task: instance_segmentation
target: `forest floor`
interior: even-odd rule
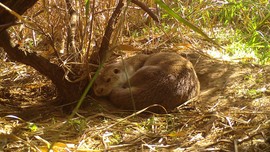
[[[50,146],[57,151],[152,151],[257,151],[270,151],[270,67],[255,65],[248,63],[233,63],[221,61],[208,57],[199,53],[184,53],[185,55],[193,63],[199,78],[201,85],[201,94],[199,99],[179,107],[172,113],[168,114],[161,114],[143,113],[139,112],[135,114],[131,112],[116,110],[106,103],[96,101],[90,97],[85,100],[89,105],[84,105],[77,115],[68,121],[68,115],[62,113],[61,108],[48,105],[55,97],[55,89],[49,80],[40,75],[34,69],[18,63],[0,61],[0,151],[46,151]]]

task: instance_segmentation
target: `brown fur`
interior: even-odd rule
[[[108,96],[110,101],[119,108],[133,110],[135,105],[136,110],[139,110],[153,104],[159,104],[163,106],[168,110],[171,110],[199,94],[200,86],[197,76],[191,63],[181,56],[175,53],[159,53],[148,56],[147,55],[141,56],[136,56],[126,60],[125,64],[129,82],[127,80],[124,70],[125,69],[122,63],[117,63],[111,64],[105,67],[97,79],[94,89],[96,96]],[[113,72],[116,67],[120,72],[116,74]],[[110,83],[106,83],[109,77]],[[130,89],[133,92],[131,97]]]

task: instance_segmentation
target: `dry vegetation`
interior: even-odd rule
[[[205,52],[218,50],[201,37],[184,26],[167,17],[165,13],[161,14],[162,22],[158,26],[143,10],[131,3],[123,12],[114,31],[110,48],[116,48],[111,58],[124,57],[139,53],[149,53],[161,51],[175,51],[182,54],[193,63],[201,83],[201,97],[196,101],[190,102],[177,108],[172,114],[155,114],[143,111],[134,113],[117,109],[102,101],[93,99],[89,96],[85,99],[84,104],[74,117],[72,118],[62,112],[60,107],[48,105],[56,96],[56,91],[51,82],[31,68],[16,62],[9,61],[3,52],[0,67],[0,151],[47,151],[49,147],[57,151],[257,151],[270,151],[270,74],[270,65],[264,65],[252,64],[258,57],[238,57],[237,62],[229,62],[215,59],[208,56]],[[68,36],[70,26],[64,1],[40,1],[24,15],[35,24],[35,30],[23,24],[11,27],[9,31],[15,43],[27,51],[33,51],[55,63],[60,64],[67,72],[72,74],[72,82],[90,76],[94,73],[92,65],[88,65],[89,59],[92,53],[97,50],[100,45],[107,23],[116,5],[115,1],[96,1],[95,9],[90,9],[88,14],[84,1],[77,1],[73,4],[77,14],[75,44],[67,46],[69,41]],[[179,13],[206,30],[209,35],[214,34],[222,46],[226,47],[230,41],[227,36],[231,34],[232,24],[226,27],[221,26],[218,17],[206,20],[206,16],[198,17],[200,11],[215,11],[220,6],[219,2],[211,1],[200,3],[189,1],[171,3],[171,7],[178,7],[183,9]],[[154,11],[156,7],[153,0],[149,0],[145,3]],[[265,33],[269,32],[269,27],[263,27]],[[191,13],[184,8],[195,9]],[[224,29],[228,31],[222,38]],[[263,60],[267,63],[267,56]],[[89,7],[92,8],[92,0]]]

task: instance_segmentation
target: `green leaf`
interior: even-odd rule
[[[207,38],[205,39],[220,47],[220,45],[210,38],[199,28],[194,25],[185,19],[180,16],[176,13],[167,5],[161,0],[155,0],[155,4],[156,3],[162,8],[170,15],[175,18],[175,19],[181,23],[182,23],[190,28],[194,31],[200,34],[204,37]]]
[[[89,14],[89,9],[90,1],[89,0],[85,0],[85,4],[86,14],[87,17]]]
[[[32,123],[28,123],[28,129],[29,129],[33,132],[34,132],[38,130],[38,126],[36,124]]]
[[[261,23],[260,22],[256,29],[257,30],[258,30],[264,25],[267,20],[268,22],[268,20],[270,17],[270,12],[269,12],[266,17],[265,17]]]

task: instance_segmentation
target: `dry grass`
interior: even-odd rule
[[[196,69],[200,79],[209,78],[201,82],[202,86],[202,91],[200,99],[180,107],[172,113],[168,114],[135,113],[118,110],[105,103],[88,98],[85,102],[91,103],[87,106],[83,106],[78,115],[66,123],[68,117],[55,108],[49,106],[41,111],[37,112],[22,110],[29,115],[23,115],[23,121],[14,116],[20,116],[19,111],[2,103],[11,100],[1,95],[1,111],[9,111],[13,116],[5,117],[1,117],[1,137],[2,149],[8,151],[13,151],[45,149],[47,145],[55,143],[54,148],[64,149],[68,149],[72,151],[102,151],[106,150],[113,151],[217,151],[268,151],[270,147],[269,142],[269,110],[270,112],[269,83],[270,77],[266,75],[260,75],[270,71],[268,67],[253,67],[249,65],[237,64],[229,64],[202,57],[198,58],[189,54],[190,60],[198,62]],[[26,104],[31,104],[33,99],[37,102],[42,100],[33,97],[32,94],[37,94],[38,90],[31,90],[31,92],[24,93],[20,90],[17,94],[9,92],[16,100]],[[34,86],[38,87],[44,83],[41,79],[33,81],[25,81],[21,87],[15,87],[22,90],[27,86]],[[48,92],[41,91],[44,97],[47,94],[52,97]],[[28,69],[28,73],[35,75],[32,70]],[[18,98],[26,98],[32,100],[18,100]],[[12,83],[8,81],[1,81],[1,85],[4,83]],[[23,71],[22,66],[16,71]],[[1,77],[5,77],[5,72]],[[8,90],[3,90],[4,94]],[[256,94],[253,90],[257,90]]]
[[[115,55],[123,54],[128,56],[139,52],[148,53],[170,50],[185,54],[194,64],[202,86],[200,99],[180,107],[171,114],[134,113],[120,110],[100,101],[96,101],[88,97],[85,102],[91,105],[84,105],[75,117],[68,121],[68,116],[62,113],[61,108],[43,104],[55,99],[55,90],[51,83],[30,68],[18,63],[0,61],[0,151],[47,151],[50,146],[56,151],[186,151],[257,151],[270,151],[270,128],[269,124],[270,116],[270,79],[269,74],[270,68],[266,66],[260,66],[247,63],[228,63],[209,58],[202,54],[202,51],[185,51],[191,48],[198,50],[208,50],[212,47],[195,34],[168,19],[169,27],[164,27],[165,34],[160,28],[150,25],[154,23],[132,4],[124,19],[118,23],[125,27],[117,43],[126,44],[119,47],[126,51],[116,50]],[[41,1],[27,14],[31,20],[37,24],[35,31],[23,26],[13,27],[10,31],[15,43],[19,43],[23,48],[34,51],[58,64],[54,51],[65,50],[67,26],[68,26],[63,1],[53,2],[44,5]],[[62,67],[70,70],[71,65],[83,65],[88,46],[92,52],[99,46],[105,27],[115,5],[115,1],[108,1],[108,3],[102,2],[97,3],[93,18],[93,28],[87,19],[83,2],[78,2],[75,6],[81,19],[78,22],[76,42],[77,52],[68,54],[60,54],[60,58],[66,64]],[[205,5],[198,5],[194,11],[198,12],[203,6],[207,10]],[[148,0],[149,7],[155,8],[153,1]],[[76,55],[80,57],[74,62],[70,61]],[[190,1],[185,1],[181,5],[189,6]],[[33,31],[37,36],[33,38]],[[34,16],[28,15],[38,13]]]

